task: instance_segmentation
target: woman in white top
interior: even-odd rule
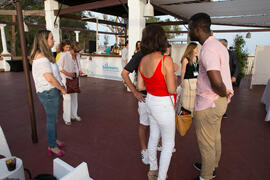
[[[61,56],[57,62],[58,66],[59,66],[60,72],[62,78],[62,82],[66,87],[66,78],[71,79],[75,77],[79,77],[81,73],[80,62],[80,53],[79,55],[80,49],[81,51],[80,46],[78,42],[72,42],[70,51],[61,54]],[[67,94],[63,95],[63,119],[66,125],[71,125],[71,119],[78,121],[82,121],[81,120],[77,113],[78,107],[78,93],[69,93],[71,94]]]
[[[57,137],[56,123],[58,118],[58,111],[59,107],[60,93],[66,94],[66,90],[62,85],[58,67],[52,54],[51,49],[54,45],[54,41],[53,36],[51,32],[47,30],[41,30],[37,32],[35,37],[30,57],[31,57],[32,71],[34,81],[36,89],[37,95],[43,106],[45,110],[46,114],[46,130],[48,138],[48,145],[49,143],[48,151],[48,155],[54,154],[61,157],[65,152],[59,148],[64,146],[64,143],[58,140]]]

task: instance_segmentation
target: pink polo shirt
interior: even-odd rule
[[[231,95],[228,99],[228,102],[230,102],[230,99],[233,94],[233,91],[231,79],[229,63],[229,56],[228,51],[214,36],[210,36],[204,43],[201,49],[200,53],[199,70],[199,74],[197,78],[197,85],[195,103],[195,111],[199,111],[204,110],[211,107],[215,107],[214,101],[220,96],[214,92],[211,86],[211,84],[207,74],[207,71],[215,70],[220,71],[223,82],[225,85],[227,90],[231,91]]]

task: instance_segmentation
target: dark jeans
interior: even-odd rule
[[[50,148],[52,148],[56,147],[57,133],[56,127],[56,123],[58,118],[59,102],[60,98],[60,92],[58,89],[54,88],[47,91],[43,91],[42,93],[37,93],[37,95],[43,106],[46,113],[46,117],[47,121],[46,126],[46,130],[48,138],[48,143]]]

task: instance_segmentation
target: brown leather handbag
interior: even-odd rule
[[[175,117],[175,125],[176,129],[181,136],[184,136],[190,128],[190,127],[192,123],[192,117],[191,112],[183,108],[180,102],[180,100],[178,100],[177,103],[177,107],[174,109],[176,110]],[[180,106],[180,112],[177,112],[179,108],[178,106]],[[175,107],[173,102],[171,98],[172,105]]]
[[[176,114],[175,123],[176,128],[180,135],[183,136],[186,134],[190,127],[192,123],[192,115],[190,114],[185,115],[179,114],[181,115]]]
[[[72,79],[70,79],[66,78],[66,84],[67,90],[67,94],[74,93],[80,93],[79,83],[79,79],[80,78],[76,77]]]
[[[72,79],[70,79],[66,78],[66,84],[67,90],[67,94],[76,93],[80,93],[79,82],[79,76],[78,78],[75,72],[75,77]],[[75,60],[78,67],[79,70],[79,66],[76,58]]]

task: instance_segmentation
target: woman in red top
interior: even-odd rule
[[[147,111],[149,112],[150,126],[150,134],[148,146],[150,169],[148,173],[148,180],[165,180],[170,162],[174,146],[175,132],[175,113],[173,105],[173,98],[170,96],[176,93],[176,85],[174,75],[173,61],[171,57],[162,55],[166,52],[167,46],[167,38],[163,29],[158,25],[148,25],[143,31],[141,46],[141,50],[144,56],[139,66],[138,81],[138,90],[147,90],[148,94],[146,99]],[[158,168],[157,157],[157,145],[161,135],[162,141],[162,150],[159,164],[160,168]]]

